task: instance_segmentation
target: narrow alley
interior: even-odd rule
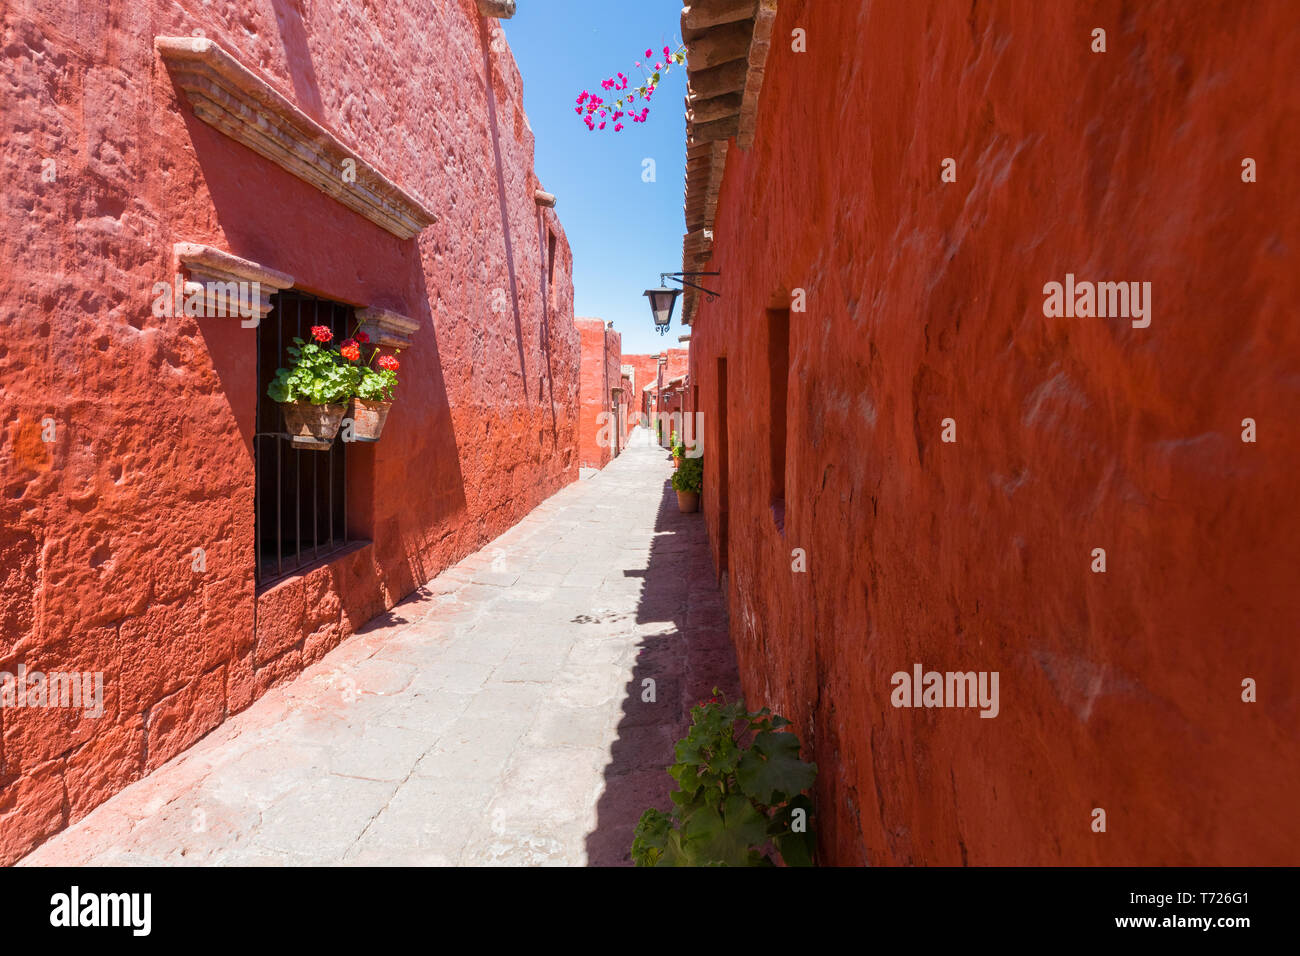
[[[604,470],[557,493],[490,545],[453,566],[284,686],[277,687],[159,770],[139,780],[21,861],[45,865],[276,864],[626,864],[635,822],[648,806],[668,806],[673,743],[687,731],[690,706],[717,687],[737,696],[736,667],[700,514],[680,514],[668,483],[672,462],[639,430],[632,445]]]

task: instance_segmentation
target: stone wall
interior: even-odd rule
[[[657,364],[658,356],[653,354],[622,355],[622,364],[632,366],[634,372],[633,393],[628,409],[628,428],[632,428],[641,423],[643,399],[646,385],[657,381],[658,369]]]
[[[821,3],[781,0],[751,150],[730,149],[717,210],[713,259],[722,297],[701,306],[691,334],[693,372],[706,418],[704,509],[718,560],[727,570],[732,633],[749,702],[787,714],[818,764],[819,837],[823,861],[840,864],[1284,864],[1300,857],[1295,577],[1300,563],[1300,514],[1293,501],[1300,433],[1299,215],[1291,170],[1300,151],[1300,88],[1291,80],[1300,52],[1294,4],[1068,3]],[[1000,713],[990,720],[967,708],[894,708],[891,676],[923,670],[1000,672]],[[1046,283],[1078,280],[1151,282],[1151,320],[1044,315]],[[774,508],[774,423],[785,417],[784,501]],[[777,330],[789,308],[788,364]],[[1258,681],[1258,702],[1243,702],[1243,680]],[[1243,182],[1243,158],[1255,160],[1258,182]],[[1257,422],[1257,442],[1242,442],[1245,418]],[[1106,30],[1106,52],[1092,52],[1095,28]],[[806,53],[791,50],[794,30],[805,31]],[[941,180],[946,158],[955,160],[955,182]]]
[[[5,414],[0,451],[0,670],[102,671],[106,712],[96,720],[70,709],[0,709],[0,862],[12,861],[323,654],[451,563],[498,535],[576,475],[578,338],[572,322],[571,253],[555,212],[536,206],[532,135],[522,109],[520,77],[497,21],[481,19],[472,0],[433,4],[399,0],[363,12],[344,2],[296,5],[108,0],[63,6],[19,1],[4,6],[3,198],[0,202],[0,297],[7,309],[0,373]],[[370,542],[339,559],[257,594],[254,577],[255,333],[233,318],[156,317],[153,283],[172,281],[179,242],[201,243],[291,275],[297,288],[350,305],[382,307],[414,319],[396,402],[379,444],[349,449],[348,520],[352,536]],[[403,239],[199,119],[155,48],[155,36],[188,37],[202,33],[438,216],[416,239]],[[195,548],[205,551],[205,571],[194,570]]]
[[[581,353],[579,419],[578,423],[580,462],[581,467],[603,468],[614,456],[616,443],[621,444],[621,436],[617,434],[617,425],[607,417],[611,414],[611,390],[620,387],[621,335],[606,326],[602,319],[580,318],[575,320],[580,337]]]

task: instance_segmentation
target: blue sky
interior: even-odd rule
[[[651,47],[662,61],[662,47],[679,47],[681,0],[656,0],[640,3],[623,0],[522,0],[513,19],[501,22],[523,78],[525,108],[536,139],[535,167],[544,189],[557,195],[557,211],[574,253],[575,314],[612,320],[622,336],[623,353],[650,353],[678,346],[680,299],[668,336],[655,334],[644,290],[657,285],[660,272],[681,270],[685,136],[683,101],[685,93],[685,66],[673,66],[650,102],[650,114],[645,124],[627,124],[621,132],[589,132],[574,109],[577,95],[585,89],[611,100],[617,96],[600,89],[601,80],[622,70],[637,86],[640,74],[632,66]],[[643,182],[643,160],[654,159],[655,182]]]

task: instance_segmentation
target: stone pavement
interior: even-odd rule
[[[633,827],[646,806],[668,807],[673,742],[686,732],[690,706],[717,687],[738,694],[735,664],[701,515],[679,515],[665,451],[642,441],[597,474],[566,487],[487,547],[454,566],[287,684],[277,687],[156,772],[129,787],[26,857],[19,865],[574,864],[610,865],[627,862]]]

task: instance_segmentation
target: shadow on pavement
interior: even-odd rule
[[[605,790],[597,805],[597,826],[586,838],[589,866],[629,865],[633,831],[643,811],[651,806],[668,809],[674,782],[665,770],[674,760],[674,744],[688,731],[690,708],[719,689],[730,699],[740,695],[735,655],[730,643],[725,603],[716,581],[702,513],[681,514],[670,481],[664,480],[646,571],[624,573],[645,575],[635,618],[642,635],[631,681],[626,686],[621,719],[604,774]]]

